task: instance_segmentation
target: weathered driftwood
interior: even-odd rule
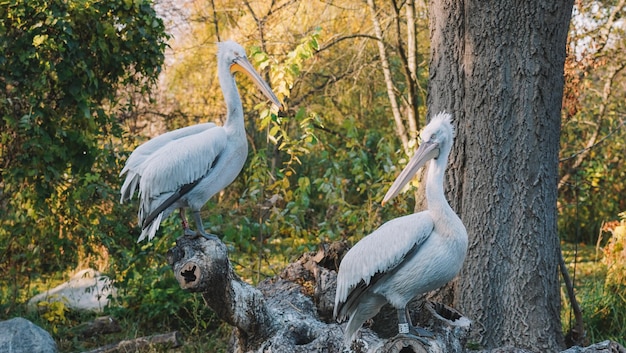
[[[92,321],[82,324],[75,328],[76,332],[85,337],[92,337],[97,335],[101,335],[114,333],[121,332],[121,327],[115,319],[110,316],[104,316],[96,318]]]
[[[201,292],[207,303],[221,319],[234,326],[232,352],[344,352],[342,326],[333,321],[332,316],[336,282],[336,272],[341,258],[347,247],[340,243],[324,246],[316,253],[306,253],[297,261],[291,264],[277,277],[261,282],[256,288],[242,281],[235,273],[228,260],[226,246],[217,239],[181,237],[168,253],[168,260],[182,288],[195,292]],[[463,352],[466,337],[469,330],[469,320],[456,311],[443,305],[427,303],[420,312],[418,319],[421,325],[435,333],[435,338],[429,340],[429,346],[409,337],[384,338],[367,328],[360,330],[360,339],[352,344],[352,352]],[[388,326],[396,328],[396,323],[390,320]]]
[[[574,346],[560,353],[626,353],[626,349],[617,342],[607,341],[609,340],[598,343],[586,347]],[[491,349],[489,350],[473,351],[473,353],[536,353],[533,351],[512,347],[501,347],[499,348]]]
[[[599,343],[597,343],[587,347],[582,347],[576,346],[568,349],[561,353],[626,353],[626,348],[615,342],[607,340]]]
[[[181,334],[177,331],[169,333],[137,338],[129,340],[125,340],[98,348],[85,353],[100,353],[135,352],[141,349],[151,346],[159,346],[167,348],[173,348],[180,347],[182,344]]]

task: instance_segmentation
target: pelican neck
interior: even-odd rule
[[[427,173],[426,188],[426,197],[429,210],[441,210],[446,212],[446,214],[452,213],[456,215],[450,206],[445,197],[443,183],[444,185],[444,176],[447,165],[448,154],[439,155],[439,158],[431,160]]]
[[[243,115],[243,108],[241,99],[237,87],[234,75],[230,73],[230,67],[220,67],[218,75],[227,110],[227,118],[224,124],[224,128],[244,126]]]

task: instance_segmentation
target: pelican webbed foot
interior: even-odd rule
[[[409,334],[422,337],[433,338],[434,336],[435,335],[431,332],[427,330],[417,326],[410,326],[409,330]]]
[[[216,236],[211,234],[206,233],[204,230],[199,230],[195,231],[189,228],[185,228],[187,229],[184,229],[184,236],[186,236],[194,238],[203,237],[208,240],[218,240],[220,239]]]
[[[430,346],[431,345],[427,338],[426,338],[416,335],[409,333],[400,333],[395,337],[402,337],[404,338],[416,340],[420,342],[424,345],[426,346]]]
[[[208,240],[219,240],[219,238],[217,236],[204,232],[204,230],[199,230],[195,232],[195,236],[198,237],[203,237]]]
[[[189,236],[193,237],[197,236],[197,232],[189,228],[184,228],[184,236]]]

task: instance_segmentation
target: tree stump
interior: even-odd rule
[[[342,256],[347,250],[347,246],[340,242],[321,246],[319,251],[305,254],[297,261],[288,265],[280,275],[262,282],[256,287],[244,282],[235,273],[228,259],[226,246],[218,239],[184,236],[177,239],[175,247],[168,252],[167,258],[181,287],[192,292],[200,292],[208,304],[220,318],[234,327],[231,351],[240,353],[247,352],[299,353],[320,352],[347,352],[344,346],[342,325],[335,322],[332,317],[336,284],[336,272]],[[469,329],[470,321],[452,308],[437,303],[426,303],[418,316],[419,324],[435,333],[435,339],[429,339],[429,345],[408,337],[383,338],[369,328],[362,328],[359,332],[360,338],[351,344],[352,352],[392,353],[397,352],[413,353],[462,352]]]

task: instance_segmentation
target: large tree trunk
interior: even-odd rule
[[[560,318],[560,298],[558,270],[559,246],[557,234],[557,208],[558,154],[566,38],[573,2],[548,0],[526,1],[475,1],[435,0],[430,2],[431,57],[428,105],[431,115],[443,110],[451,111],[456,119],[457,135],[448,174],[451,206],[458,211],[469,233],[468,255],[455,292],[456,307],[476,323],[474,340],[487,348],[509,345],[544,351],[558,351],[563,345]]]

